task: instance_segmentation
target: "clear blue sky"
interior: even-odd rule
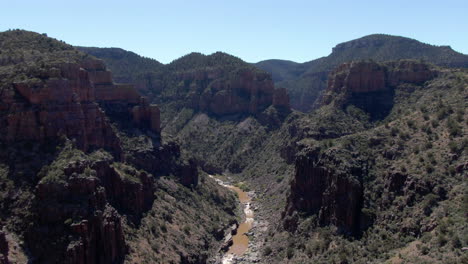
[[[0,32],[12,28],[19,28],[44,33],[73,45],[105,47],[120,47],[157,60],[166,63],[193,51],[209,54],[216,51],[223,51],[239,57],[249,62],[255,62],[266,59],[285,59],[302,62],[328,55],[336,44],[373,33],[383,33],[411,37],[427,43],[438,45],[449,45],[457,51],[468,54],[468,0],[424,0],[411,0],[373,1],[347,0],[340,1],[330,0],[317,1],[311,0],[192,0],[142,1],[138,0],[90,1],[4,0],[0,12]]]

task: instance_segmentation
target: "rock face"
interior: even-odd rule
[[[254,64],[258,67],[272,74],[275,85],[287,88],[291,99],[292,108],[300,111],[307,112],[320,106],[321,96],[327,87],[327,75],[342,63],[363,60],[371,60],[379,62],[392,61],[403,59],[410,59],[417,60],[422,59],[430,63],[440,66],[458,68],[468,68],[468,56],[455,51],[448,46],[438,46],[422,43],[416,40],[403,37],[379,34],[374,34],[339,44],[334,47],[330,55],[312,61],[301,63],[295,63],[290,61],[276,60],[268,60]]]
[[[95,97],[93,85],[89,79],[88,72],[84,70],[77,64],[62,64],[57,68],[53,68],[44,79],[31,81],[14,83],[14,87],[21,98],[17,98],[14,92],[2,94],[2,101],[8,103],[5,107],[8,111],[2,133],[3,138],[10,142],[20,140],[35,140],[43,142],[48,139],[56,137],[62,134],[75,139],[78,147],[86,151],[94,147],[100,147],[108,149],[115,153],[120,154],[119,141],[106,119],[106,117],[95,102]]]
[[[336,106],[344,108],[349,105],[353,105],[369,113],[372,119],[382,119],[387,115],[393,106],[393,100],[395,87],[404,83],[419,85],[435,77],[438,73],[428,65],[420,62],[414,61],[403,60],[382,64],[365,61],[358,62],[344,63],[330,73],[328,81],[328,86],[322,98],[322,105],[326,105],[332,103]]]
[[[124,165],[110,164],[113,160],[109,157],[96,160],[80,160],[70,163],[63,168],[63,174],[67,181],[59,181],[43,180],[37,185],[38,215],[38,220],[28,239],[28,244],[33,246],[34,255],[40,260],[49,260],[50,256],[55,256],[59,259],[64,259],[69,263],[120,263],[127,251],[122,224],[122,214],[126,214],[129,221],[137,221],[140,215],[151,207],[154,197],[153,181],[151,176],[144,172],[139,172],[132,168]],[[68,241],[68,245],[64,243],[55,246],[66,248],[45,247],[37,241],[42,231],[53,241]],[[66,239],[68,233],[73,239]],[[62,256],[58,255],[59,252],[64,252]],[[52,252],[47,252],[48,248]]]
[[[291,184],[291,193],[288,199],[288,206],[284,220],[284,227],[288,230],[295,230],[296,228],[294,219],[296,210],[310,215],[317,215],[318,222],[322,225],[333,225],[337,227],[340,232],[355,235],[359,233],[361,229],[361,213],[363,189],[360,180],[363,173],[359,166],[349,165],[343,165],[338,169],[329,168],[326,164],[338,164],[342,162],[333,152],[325,154],[321,153],[319,149],[308,149],[297,157],[295,165],[296,169],[295,175]]]
[[[341,89],[354,93],[365,93],[386,90],[385,79],[385,68],[379,64],[372,62],[355,62],[353,63],[345,63],[336,68],[332,74],[332,78],[329,78],[328,85],[329,90],[338,93],[343,92]]]
[[[179,182],[188,187],[193,187],[197,186],[199,177],[197,163],[191,159],[185,159],[181,157],[181,153],[180,146],[174,142],[168,142],[165,144],[161,145],[145,150],[140,149],[130,150],[130,154],[128,157],[127,162],[131,163],[135,168],[144,170],[156,174],[168,175],[170,174],[177,175]]]
[[[389,86],[396,86],[402,83],[407,83],[419,85],[423,83],[436,77],[438,73],[436,70],[432,69],[430,65],[425,63],[407,60],[402,60],[386,63],[390,69],[387,73],[387,81]]]
[[[290,103],[289,96],[286,89],[284,88],[278,88],[274,90],[272,105],[276,107],[281,107],[289,110],[290,108]]]
[[[198,182],[198,169],[196,164],[193,160],[189,160],[187,163],[181,164],[178,168],[178,174],[180,178],[180,181],[183,185],[191,187],[190,186],[194,187],[197,186]]]
[[[133,123],[139,127],[149,129],[154,132],[160,133],[160,111],[157,105],[149,105],[147,98],[140,96],[134,85],[126,84],[115,84],[112,79],[112,73],[106,69],[104,63],[100,60],[87,60],[83,63],[83,67],[89,72],[90,80],[94,85],[95,89],[96,99],[103,107],[107,106],[111,108],[120,110],[120,114],[126,115],[126,114],[131,112]]]
[[[90,81],[94,84],[95,90],[95,96],[97,101],[124,101],[131,104],[135,104],[139,103],[140,96],[134,86],[129,84],[114,84],[112,77],[112,73],[106,69],[105,63],[101,60],[88,59],[83,61],[81,65],[88,73]]]
[[[84,220],[71,226],[74,234],[81,238],[79,241],[75,241],[69,245],[66,251],[65,259],[70,263],[82,264],[83,263],[120,263],[127,250],[124,239],[120,216],[110,207],[106,207],[101,215],[97,215],[90,221]]]
[[[66,165],[58,175],[64,175],[62,180],[48,180],[40,181],[36,188],[37,220],[31,230],[26,231],[25,240],[38,262],[59,263],[65,260],[65,263],[121,263],[127,251],[121,215],[128,214],[127,221],[138,221],[142,213],[150,208],[154,199],[153,181],[151,175],[123,165],[112,165],[113,159],[109,158],[102,160],[80,160]],[[112,152],[117,162],[125,159],[120,140],[112,127],[108,117],[101,107],[111,106],[131,117],[134,124],[139,127],[151,130],[159,134],[160,130],[159,107],[148,104],[144,98],[140,97],[133,86],[113,84],[111,72],[107,71],[102,61],[94,59],[86,59],[79,63],[61,63],[51,65],[38,75],[32,75],[24,81],[16,81],[11,84],[11,89],[6,89],[0,94],[2,103],[0,121],[0,140],[8,142],[26,141],[49,142],[63,135],[74,141],[77,148],[85,152],[101,148]],[[3,248],[0,234],[0,250]]]
[[[105,60],[114,72],[117,81],[124,82],[131,80],[135,84],[138,91],[148,97],[149,101],[163,104],[167,102],[177,103],[177,107],[188,107],[218,116],[227,115],[256,115],[272,104],[289,108],[289,98],[285,90],[276,91],[270,75],[233,56],[220,52],[209,55],[205,55],[198,53],[192,53],[178,59],[167,65],[163,65],[150,59],[140,57],[132,62],[126,60],[137,55],[123,50],[94,48],[81,48],[81,50]],[[99,73],[95,79],[101,81],[102,85],[97,86],[96,96],[110,100],[116,94],[107,92],[108,76],[102,72],[103,68],[96,67]],[[276,95],[276,99],[272,98]]]
[[[140,103],[132,108],[132,114],[133,120],[137,126],[143,127],[147,127],[155,132],[160,133],[160,112],[159,108],[155,105],[149,104],[146,98],[140,98]]]
[[[268,74],[245,69],[238,72],[228,79],[222,78],[223,74],[221,70],[205,71],[200,71],[193,73],[180,75],[184,82],[191,84],[190,88],[189,97],[190,107],[211,113],[218,116],[236,114],[257,114],[272,104],[289,108],[289,100],[287,93],[284,89],[275,89],[273,83]],[[206,82],[209,85],[205,86]]]
[[[106,116],[96,102],[113,103],[119,102],[129,112],[133,109],[137,109],[134,114],[135,123],[159,133],[160,127],[158,106],[147,105],[146,101],[141,99],[133,85],[116,85],[112,83],[111,73],[106,70],[101,60],[84,60],[82,65],[74,63],[63,63],[52,68],[47,72],[42,74],[41,79],[32,79],[22,82],[12,83],[15,89],[1,94],[1,98],[4,103],[3,108],[9,113],[0,121],[4,124],[1,129],[1,137],[8,142],[12,142],[20,140],[34,140],[42,142],[63,135],[75,139],[78,147],[85,151],[95,148],[105,148],[120,156],[121,152],[119,140],[109,123]]]

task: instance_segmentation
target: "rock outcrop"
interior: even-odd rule
[[[94,89],[87,72],[78,65],[65,63],[51,69],[43,79],[32,79],[22,82],[15,82],[13,86],[17,92],[11,90],[7,93],[2,93],[2,101],[6,103],[4,107],[8,112],[3,121],[6,125],[2,127],[2,136],[8,142],[13,142],[19,140],[34,140],[42,142],[60,135],[65,135],[76,140],[77,147],[86,151],[92,148],[106,148],[119,155],[121,151],[118,139],[113,131],[104,114],[99,108],[95,101]]]
[[[272,104],[273,106],[278,107],[284,108],[289,110],[290,108],[290,102],[288,93],[286,89],[284,88],[278,88],[274,90]]]
[[[296,229],[294,217],[297,211],[310,215],[316,215],[320,225],[335,225],[341,233],[356,235],[361,231],[361,215],[363,188],[360,180],[363,173],[361,167],[356,164],[343,162],[339,159],[340,154],[338,150],[334,150],[328,153],[320,153],[320,149],[316,149],[307,149],[297,156],[295,164],[296,170],[295,175],[291,184],[291,192],[288,198],[288,207],[284,219],[284,225],[285,229],[292,231]],[[330,164],[340,164],[339,168],[328,165]]]
[[[101,60],[87,59],[80,65],[88,72],[90,81],[94,84],[95,90],[95,96],[97,101],[121,101],[126,102],[130,104],[139,104],[140,96],[134,86],[129,84],[114,84],[112,77],[112,73],[106,69],[105,63]]]
[[[180,75],[184,82],[188,83],[191,90],[188,95],[189,97],[190,107],[211,113],[218,116],[237,114],[255,114],[259,113],[272,104],[289,108],[289,100],[287,93],[284,89],[275,89],[273,83],[268,74],[261,72],[256,72],[246,69],[238,72],[227,79],[223,77],[219,70],[208,71],[210,70],[201,71],[190,74]]]
[[[127,251],[122,224],[122,215],[127,215],[127,221],[138,221],[141,214],[150,208],[154,200],[153,177],[144,172],[140,172],[126,165],[118,163],[111,164],[112,158],[108,156],[97,160],[78,160],[65,166],[62,171],[65,181],[44,178],[37,186],[38,220],[28,239],[28,244],[32,245],[33,253],[40,260],[49,260],[47,249],[51,251],[51,255],[70,263],[118,263],[122,261]],[[49,247],[45,247],[36,241],[42,232],[53,241],[62,241],[66,242]],[[67,234],[72,237],[67,239]],[[64,255],[60,256],[60,251]]]
[[[160,133],[160,112],[159,108],[155,105],[149,104],[146,98],[142,97],[140,99],[140,103],[132,108],[132,112],[133,120],[136,125],[140,127],[148,127],[151,131],[155,132]]]
[[[179,182],[188,187],[193,187],[197,186],[199,177],[198,170],[198,164],[193,160],[182,157],[181,153],[180,146],[172,141],[166,142],[168,143],[158,145],[154,144],[152,147],[145,149],[137,148],[129,150],[129,154],[127,158],[127,162],[131,163],[135,168],[144,170],[152,173],[156,175],[176,175],[179,180]]]
[[[333,104],[337,107],[343,108],[349,105],[353,105],[369,113],[372,119],[382,119],[387,115],[393,106],[394,91],[397,86],[404,83],[415,85],[419,85],[435,77],[437,73],[430,65],[415,61],[404,60],[381,64],[370,61],[351,62],[342,64],[329,74],[328,86],[323,95],[321,105]]]
[[[141,127],[148,128],[157,133],[160,133],[159,107],[149,104],[139,96],[135,88],[131,85],[113,84],[110,72],[106,70],[102,61],[94,59],[86,59],[81,64],[73,63],[62,63],[41,74],[40,78],[34,78],[12,84],[14,89],[7,90],[1,94],[2,109],[8,112],[3,117],[0,137],[9,142],[21,140],[33,140],[42,142],[63,135],[76,140],[77,146],[82,150],[86,151],[97,148],[104,148],[109,150],[120,157],[122,152],[119,140],[112,128],[106,116],[97,103],[118,104],[127,112],[133,114],[134,122]]]
[[[111,111],[122,111],[117,114],[124,115],[131,113],[133,123],[137,126],[141,128],[149,129],[154,132],[160,133],[160,111],[157,105],[149,105],[147,98],[140,96],[134,85],[128,84],[117,84],[113,82],[111,72],[107,70],[102,60],[87,60],[83,63],[83,67],[89,72],[90,80],[94,85],[95,89],[95,95],[96,101],[100,103],[104,108],[108,107],[113,108]]]
[[[123,257],[127,250],[125,243],[121,221],[120,217],[112,207],[105,207],[103,213],[96,215],[90,220],[82,220],[81,222],[72,224],[70,227],[75,235],[79,237],[79,240],[71,242],[67,248],[65,258],[68,263],[78,264],[93,263],[119,263],[123,262]]]

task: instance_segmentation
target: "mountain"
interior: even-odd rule
[[[403,37],[379,34],[374,34],[339,44],[332,49],[332,53],[328,56],[307,62],[303,63],[296,63],[280,60],[268,60],[254,64],[258,67],[272,74],[276,86],[287,88],[291,101],[291,106],[295,109],[306,112],[317,107],[317,101],[326,86],[327,76],[332,69],[345,62],[356,60],[373,60],[378,62],[402,59],[418,59],[438,65],[447,67],[460,68],[468,68],[468,56],[455,51],[448,46],[435,46],[423,43],[413,39]]]
[[[134,83],[137,77],[149,71],[153,71],[163,66],[161,63],[153,59],[140,56],[132,52],[127,51],[120,48],[107,48],[85,47],[74,47],[77,49],[91,55],[102,59],[106,62],[106,66],[112,69],[113,78],[119,82],[126,83]],[[125,60],[125,64],[121,63]]]

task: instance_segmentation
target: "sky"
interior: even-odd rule
[[[339,43],[376,33],[381,33],[409,37],[434,45],[449,45],[456,51],[468,54],[468,1],[464,0],[394,0],[390,1],[360,0],[329,0],[325,1],[305,0],[216,0],[172,0],[160,1],[126,0],[103,1],[97,0],[63,1],[49,0],[2,0],[0,12],[0,31],[18,28],[43,33],[73,45],[103,47],[118,47],[167,63],[191,52],[200,52],[206,54],[221,51],[237,56],[248,62],[256,62],[267,59],[281,59],[303,62],[329,55],[332,48]]]

